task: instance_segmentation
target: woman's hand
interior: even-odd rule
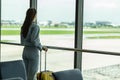
[[[43,50],[47,52],[48,50],[49,49],[45,46],[43,46],[42,49]]]

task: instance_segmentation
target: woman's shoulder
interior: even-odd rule
[[[37,23],[32,23],[30,28],[33,30],[34,29],[35,30],[39,29],[39,25],[38,27]]]
[[[38,23],[33,22],[32,25],[33,26],[37,26],[40,27],[36,24]]]
[[[40,27],[36,24],[38,23],[32,23],[31,26],[32,29],[37,28],[38,28]]]

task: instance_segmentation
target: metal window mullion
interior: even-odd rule
[[[0,0],[0,42],[1,42],[1,0]],[[1,44],[0,44],[0,62],[1,62]],[[1,77],[1,74],[0,77]],[[1,68],[0,68],[1,69]],[[1,70],[0,70],[1,71]]]
[[[37,9],[37,0],[30,0],[30,8],[33,8]]]
[[[0,1],[0,42],[1,40],[1,0]]]
[[[30,0],[30,8],[35,8],[37,11],[37,0]],[[37,23],[37,18],[35,22]]]
[[[83,0],[76,0],[76,13],[75,17],[76,15],[75,20],[76,20],[75,23],[75,48],[80,49],[82,49],[82,45],[83,35]],[[74,68],[80,68],[78,69],[82,70],[82,52],[78,51],[76,53],[75,51],[74,64]]]

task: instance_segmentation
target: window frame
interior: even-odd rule
[[[75,39],[74,48],[82,49],[82,37],[83,23],[83,11],[81,11],[83,7],[82,2],[83,4],[83,0],[76,0],[76,10],[75,23]],[[78,54],[83,52],[78,51],[80,52],[75,52],[74,50],[75,55],[74,56],[74,68],[80,68],[81,70],[82,60],[82,54]],[[30,6],[30,8],[35,8],[37,11],[37,0],[30,0],[30,4],[29,2]],[[0,8],[0,37],[1,37],[1,6]],[[82,17],[82,19],[79,19],[79,17]],[[13,46],[15,44],[16,46],[16,43],[13,43]],[[1,0],[0,1],[0,7],[1,5]],[[0,42],[1,42],[1,38],[0,38]],[[80,23],[77,22],[81,21],[80,22]],[[81,15],[78,15],[79,14]]]

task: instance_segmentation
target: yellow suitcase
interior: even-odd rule
[[[37,80],[55,80],[52,74],[52,71],[44,71],[37,74]]]
[[[53,74],[52,73],[54,72],[50,71],[47,71],[46,68],[46,55],[47,55],[45,51],[45,70],[43,71],[41,71],[41,52],[40,55],[40,71],[41,72],[37,73],[37,80],[55,80]]]

